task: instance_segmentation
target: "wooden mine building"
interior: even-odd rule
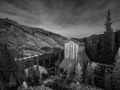
[[[84,69],[87,65],[89,61],[90,61],[85,52],[85,44],[74,38],[73,38],[69,39],[69,40],[65,42],[64,47],[64,60],[63,58],[62,63],[59,59],[55,64],[59,69],[60,69],[60,68],[64,70],[62,71],[67,71],[70,64],[71,66],[72,64],[73,68],[79,63],[82,69]],[[60,75],[59,70],[55,70],[57,71],[57,75],[59,73]]]

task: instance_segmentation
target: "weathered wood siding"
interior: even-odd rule
[[[76,43],[73,41],[67,41],[69,42],[65,43],[65,58],[68,58],[77,60],[78,54],[79,52],[83,52],[85,48],[83,44],[81,45],[77,43]]]
[[[79,44],[79,52],[82,52],[80,53],[85,52],[85,45],[83,44]]]

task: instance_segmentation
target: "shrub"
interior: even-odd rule
[[[70,88],[71,86],[72,90],[102,90],[102,89],[90,86],[85,86],[87,85],[81,84],[77,85],[76,83],[72,83],[70,87],[67,88]]]

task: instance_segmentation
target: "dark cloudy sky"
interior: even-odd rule
[[[50,31],[69,37],[84,37],[89,36],[93,34],[96,34],[103,33],[105,29],[104,28],[104,24],[107,8],[111,9],[112,16],[113,22],[113,26],[112,26],[114,30],[118,28],[119,30],[120,28],[120,0],[0,0],[0,17],[5,18],[7,17],[20,23],[21,24],[30,26],[41,27],[49,31]]]

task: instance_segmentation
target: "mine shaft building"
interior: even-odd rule
[[[73,38],[72,38],[68,40],[67,40],[64,45],[64,60],[63,58],[62,63],[59,59],[56,63],[56,67],[57,65],[58,67],[60,69],[56,71],[58,71],[61,69],[63,69],[63,71],[67,71],[70,65],[72,65],[73,68],[77,66],[79,63],[83,71],[85,69],[89,62],[90,61],[88,57],[85,52],[85,43],[82,42],[77,39]],[[61,74],[61,73],[62,72],[58,73]]]

